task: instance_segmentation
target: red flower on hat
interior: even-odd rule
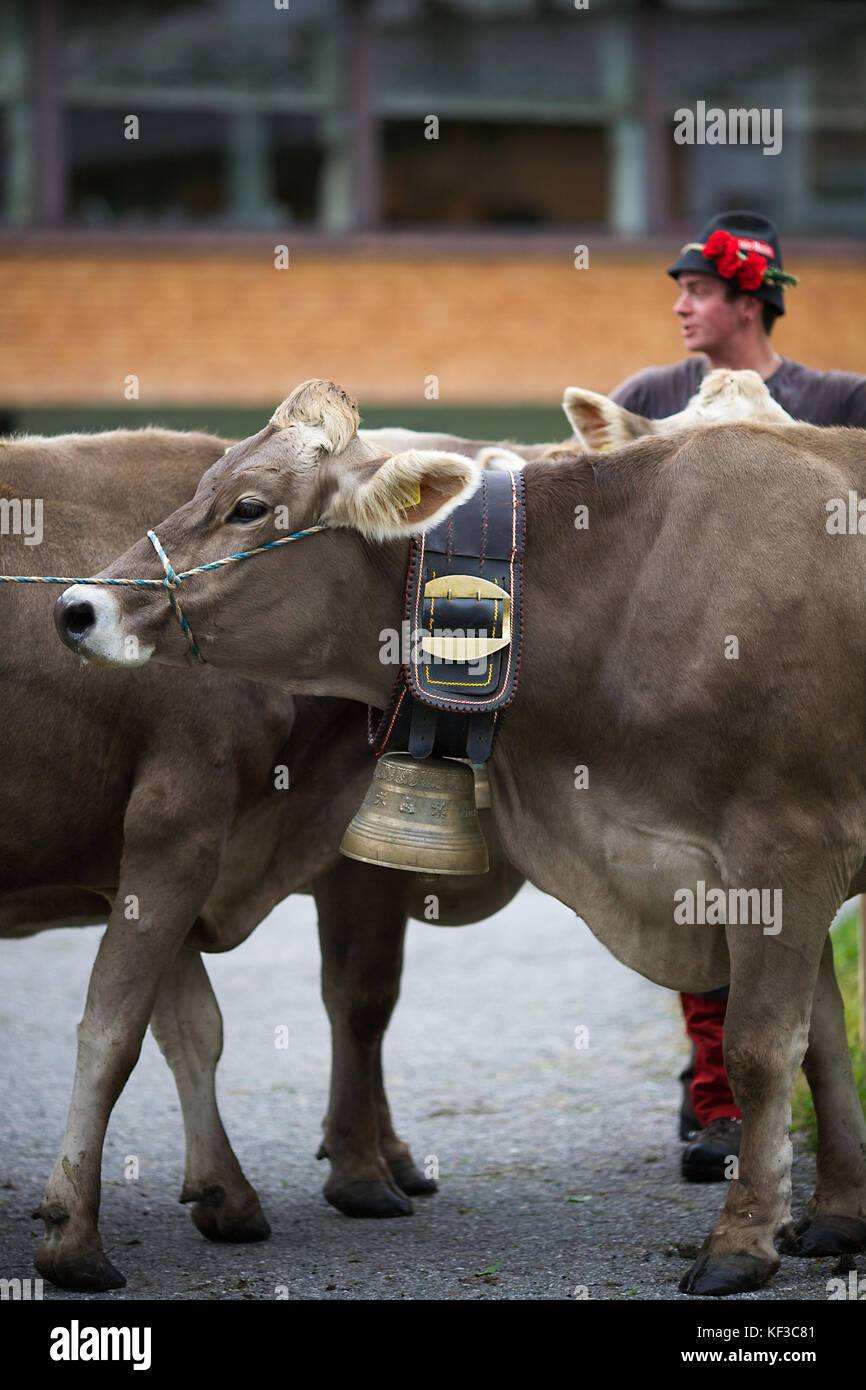
[[[745,257],[740,252],[737,238],[720,228],[709,237],[703,248],[703,257],[716,261],[716,270],[720,276],[730,279],[736,278],[739,288],[744,291],[755,290],[763,284],[768,264],[767,260],[757,252],[751,251]]]
[[[737,272],[741,263],[739,257],[737,241],[730,233],[720,229],[713,233],[703,247],[703,254],[706,259],[716,259],[716,269],[718,274],[726,278],[732,278]]]
[[[723,230],[715,230],[708,239],[703,248],[703,255],[709,259],[713,259],[727,249],[728,245],[735,241],[731,234]]]
[[[716,267],[718,274],[726,278],[732,278],[736,276],[742,263],[740,259],[736,242],[732,240],[732,244],[728,245],[716,261]]]
[[[763,282],[768,263],[766,259],[756,252],[749,252],[744,262],[741,263],[737,274],[737,282],[741,289],[745,291],[755,290],[761,286]]]

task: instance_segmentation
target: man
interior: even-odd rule
[[[687,243],[667,273],[677,281],[679,294],[672,308],[679,318],[685,347],[696,355],[672,366],[645,369],[623,382],[610,396],[620,405],[647,418],[662,418],[682,410],[699,387],[704,374],[716,368],[749,369],[759,372],[772,396],[793,418],[821,426],[844,425],[866,428],[866,377],[852,373],[814,370],[780,355],[770,341],[774,321],[785,313],[784,289],[798,281],[783,270],[778,234],[771,220],[750,211],[720,213],[705,225],[697,242]],[[727,995],[726,989],[706,995],[680,995],[688,1034],[693,1046],[692,1061],[680,1077],[691,1084],[681,1112],[681,1138],[692,1138],[682,1157],[682,1174],[689,1181],[719,1181],[731,1175],[726,1159],[739,1152],[741,1117],[724,1071],[722,1041]]]

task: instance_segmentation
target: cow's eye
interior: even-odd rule
[[[250,522],[260,519],[268,510],[266,505],[254,499],[247,498],[238,502],[228,519],[229,523],[238,522]]]

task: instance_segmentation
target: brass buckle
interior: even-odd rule
[[[422,650],[437,659],[464,663],[478,661],[509,644],[511,640],[511,597],[502,588],[488,580],[466,574],[454,574],[438,577],[427,582],[424,589],[424,599],[466,597],[501,599],[503,606],[501,637],[473,637],[439,636],[424,632],[421,641]]]

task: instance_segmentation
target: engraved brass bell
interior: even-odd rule
[[[406,754],[386,754],[380,759],[367,795],[342,839],[341,852],[352,858],[387,867],[435,874],[476,874],[488,871],[488,854],[476,811],[474,774],[471,765],[454,759],[431,758],[417,760]]]

